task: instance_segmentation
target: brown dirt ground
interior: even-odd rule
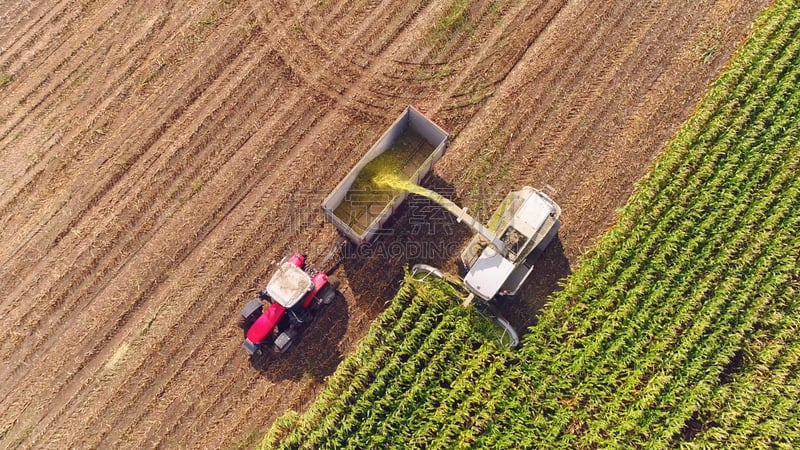
[[[13,0],[0,5],[0,302],[0,447],[221,447],[253,440],[288,408],[305,408],[391,297],[405,263],[425,260],[453,269],[453,254],[384,257],[378,254],[346,259],[335,272],[343,281],[344,298],[313,325],[300,345],[259,372],[247,362],[235,322],[240,307],[267,281],[273,262],[295,249],[317,261],[337,239],[336,230],[325,221],[318,204],[407,104],[414,104],[453,134],[452,144],[429,183],[484,215],[507,190],[521,185],[548,186],[564,210],[560,239],[545,254],[530,283],[507,312],[518,325],[531,324],[533,312],[588,247],[609,226],[641,176],[748,33],[751,21],[768,0],[574,1],[285,1],[211,0],[191,2]],[[466,231],[443,221],[437,233],[422,232],[410,206],[392,223],[396,232],[383,243],[447,243],[454,250],[468,237]]]

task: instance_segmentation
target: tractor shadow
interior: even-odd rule
[[[344,295],[340,292],[331,304],[322,306],[316,313],[314,321],[310,324],[288,350],[283,353],[274,353],[268,350],[262,355],[250,357],[250,365],[264,376],[274,382],[289,380],[312,379],[319,382],[333,373],[343,357],[338,343],[343,340],[348,328],[349,312]]]
[[[522,338],[528,328],[536,324],[539,311],[544,307],[550,297],[562,289],[560,282],[571,273],[570,265],[564,251],[563,245],[558,234],[535,263],[534,268],[523,285],[514,297],[497,299],[495,305],[499,313],[508,320]]]

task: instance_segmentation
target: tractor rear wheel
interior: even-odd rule
[[[334,276],[329,277],[327,282],[316,296],[315,301],[315,306],[327,305],[333,302],[339,293],[338,289],[340,285],[339,279]]]
[[[317,296],[317,300],[320,305],[328,305],[332,303],[336,297],[338,293],[337,289],[330,285],[326,285],[323,289]]]
[[[248,329],[249,329],[262,313],[263,309],[263,305],[260,300],[254,299],[247,303],[243,309],[238,322],[239,327],[243,329],[246,333]]]

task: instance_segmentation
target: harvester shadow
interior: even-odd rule
[[[344,296],[340,294],[331,304],[322,306],[316,313],[314,320],[286,352],[280,354],[267,351],[263,355],[251,357],[250,364],[264,376],[274,382],[286,380],[310,380],[320,381],[332,374],[343,358],[338,345],[345,335],[348,327],[349,317],[349,311]]]
[[[536,324],[538,313],[550,297],[562,289],[560,282],[571,273],[570,265],[558,234],[536,261],[532,271],[518,293],[514,297],[497,299],[495,305],[497,309],[512,325],[522,337],[528,328]]]

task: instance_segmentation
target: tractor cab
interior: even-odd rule
[[[291,308],[297,305],[300,301],[306,297],[306,294],[314,288],[314,284],[308,273],[306,272],[294,262],[290,261],[285,261],[280,264],[278,269],[268,284],[265,292],[267,297],[271,302],[275,302],[287,309]]]

